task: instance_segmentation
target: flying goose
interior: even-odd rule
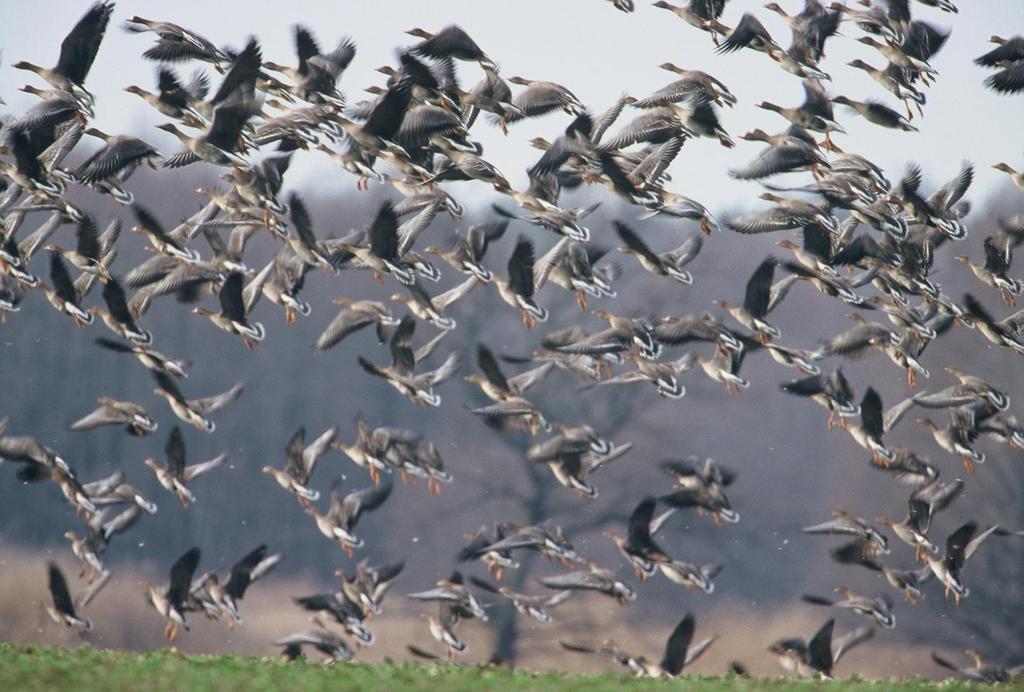
[[[76,431],[85,431],[108,425],[117,425],[126,424],[127,431],[134,436],[145,436],[155,432],[158,426],[155,420],[139,405],[132,402],[116,400],[102,395],[98,400],[100,407],[71,424],[70,429]]]
[[[107,280],[103,287],[101,294],[107,307],[105,310],[97,307],[90,308],[89,312],[95,316],[99,317],[111,331],[137,345],[145,347],[152,343],[153,337],[149,330],[139,327],[127,300],[126,292],[118,279],[111,276]]]
[[[489,542],[481,541],[485,545],[476,545],[477,541],[460,553],[460,559],[480,558],[489,564],[511,567],[507,557],[513,550],[524,549],[536,550],[549,559],[557,560],[565,565],[573,565],[580,559],[560,526],[547,524],[525,526],[498,524],[499,531],[491,533],[485,532],[484,538],[492,538],[497,539]]]
[[[251,584],[260,578],[280,562],[283,557],[279,554],[267,555],[267,545],[260,545],[232,565],[227,581],[222,584],[215,571],[205,572],[190,589],[190,595],[199,598],[207,612],[217,617],[226,610],[230,617],[229,625],[233,628],[235,624],[241,621],[238,603],[244,596]]]
[[[691,646],[695,631],[695,617],[688,612],[672,631],[666,643],[664,655],[658,664],[642,656],[636,657],[619,648],[615,642],[607,640],[598,647],[567,642],[560,640],[560,645],[568,651],[606,655],[612,657],[620,664],[628,668],[637,677],[659,678],[680,676],[684,668],[699,658],[715,640],[716,637],[707,638]]]
[[[657,568],[657,561],[668,561],[668,556],[653,539],[652,536],[675,510],[671,509],[654,518],[654,514],[657,504],[657,498],[649,496],[641,500],[631,513],[627,525],[627,534],[623,536],[613,531],[606,531],[603,535],[613,541],[621,554],[627,559],[639,579],[644,582],[653,575]]]
[[[743,306],[735,306],[723,300],[715,300],[715,304],[726,310],[730,316],[743,326],[755,332],[760,340],[765,343],[782,335],[779,329],[765,321],[766,314],[775,306],[770,306],[770,289],[775,268],[778,262],[775,257],[768,257],[760,263],[747,282]]]
[[[45,245],[42,249],[59,254],[68,262],[83,272],[93,274],[103,282],[109,281],[110,276],[109,269],[103,261],[103,256],[106,252],[101,246],[96,225],[91,216],[85,214],[78,223],[76,233],[77,241],[76,250],[66,250],[55,245]]]
[[[444,315],[444,311],[455,302],[462,299],[480,283],[475,276],[470,276],[459,284],[444,292],[432,297],[426,291],[420,284],[416,283],[406,286],[409,294],[396,293],[391,295],[391,300],[405,304],[410,311],[418,318],[429,322],[439,329],[450,330],[455,328],[456,324],[454,319]]]
[[[494,420],[513,419],[522,421],[534,436],[541,429],[551,429],[548,421],[536,406],[523,396],[524,392],[545,377],[554,366],[550,362],[531,369],[510,378],[506,377],[492,351],[485,344],[477,344],[477,360],[484,377],[474,374],[466,376],[466,381],[476,384],[496,405],[473,409],[474,413]]]
[[[839,587],[835,589],[843,598],[836,600],[809,594],[802,595],[800,600],[815,605],[830,606],[852,610],[857,613],[873,619],[876,624],[887,629],[894,629],[896,622],[895,616],[892,611],[893,605],[890,598],[885,595],[870,597],[859,595],[847,587]]]
[[[167,622],[164,631],[165,638],[172,643],[176,638],[180,628],[188,632],[190,628],[184,614],[191,607],[190,590],[194,574],[200,560],[200,548],[193,547],[180,556],[170,568],[168,587],[163,589],[148,581],[143,580],[149,602]]]
[[[155,170],[155,163],[161,154],[149,144],[138,138],[126,135],[109,135],[96,128],[89,128],[82,133],[104,140],[105,146],[80,165],[74,174],[75,178],[101,192],[109,194],[118,203],[128,205],[134,203],[134,194],[125,190],[120,186],[128,179],[138,166],[145,163]]]
[[[145,236],[153,250],[163,255],[189,263],[195,263],[200,261],[201,257],[196,251],[186,247],[177,229],[167,233],[154,215],[136,203],[132,208],[138,223],[129,230]],[[127,286],[138,287],[137,279],[133,279],[133,273],[129,273],[126,277]],[[176,266],[176,262],[170,262],[168,272]]]
[[[405,562],[401,561],[382,565],[372,566],[364,559],[357,563],[354,574],[350,577],[345,570],[339,570],[335,573],[341,580],[341,588],[349,599],[362,605],[365,615],[381,613],[381,603],[384,596],[391,586],[393,582],[404,570]]]
[[[314,103],[325,102],[339,105],[343,103],[343,98],[336,88],[337,81],[355,57],[357,45],[349,38],[342,38],[330,53],[322,53],[311,31],[303,26],[297,24],[294,28],[294,39],[298,61],[298,68],[292,68],[269,62],[262,63],[265,69],[282,72],[296,83],[291,90],[298,98]]]
[[[79,595],[75,602],[78,607],[84,608],[109,580],[111,572],[105,568],[101,560],[111,540],[116,534],[124,532],[134,524],[144,511],[139,505],[134,504],[110,519],[107,508],[99,510],[89,518],[85,535],[81,538],[73,531],[64,532],[64,536],[70,543],[73,554],[81,563],[79,577],[85,577],[90,586],[89,590]]]
[[[843,96],[836,96],[831,99],[833,103],[847,106],[872,123],[887,128],[910,132],[915,132],[919,129],[910,124],[909,120],[897,111],[877,101],[859,101]]]
[[[285,449],[285,465],[283,469],[278,469],[268,465],[263,467],[262,472],[271,476],[282,487],[296,495],[300,503],[306,505],[319,499],[320,493],[309,487],[310,479],[318,461],[333,443],[339,431],[338,426],[332,426],[307,446],[305,442],[306,428],[302,426],[293,435]]]
[[[949,410],[947,426],[940,426],[929,418],[918,418],[918,423],[928,428],[937,444],[949,453],[960,456],[968,473],[973,475],[975,468],[975,464],[983,464],[986,458],[985,454],[973,448],[973,443],[980,434],[976,423],[974,414],[971,409],[955,408]]]
[[[288,199],[288,207],[291,219],[296,235],[288,237],[288,243],[303,262],[312,267],[336,271],[323,246],[318,242],[314,233],[311,216],[298,193],[292,192]]]
[[[622,222],[616,221],[615,226],[620,237],[626,245],[619,251],[635,256],[642,267],[650,273],[661,276],[666,276],[685,285],[690,285],[694,282],[691,274],[681,269],[696,257],[702,246],[702,238],[700,234],[693,235],[677,248],[668,252],[654,253],[640,237],[637,233]]]
[[[405,33],[423,39],[409,50],[413,53],[439,60],[449,58],[471,62],[478,62],[482,67],[494,69],[495,65],[469,35],[460,27],[456,25],[449,25],[435,33],[430,32],[420,28],[414,28]]]
[[[803,678],[809,678],[819,674],[827,679],[831,679],[834,665],[840,660],[843,655],[855,646],[873,637],[874,629],[865,627],[852,631],[838,639],[833,640],[834,619],[830,619],[806,642],[802,639],[783,639],[772,644],[768,650],[777,656],[781,666],[787,671],[794,673]]]
[[[1024,664],[1011,667],[1003,667],[993,664],[986,664],[980,653],[973,649],[969,649],[964,653],[973,660],[974,666],[960,666],[953,663],[933,651],[931,655],[933,661],[938,665],[948,670],[952,670],[970,681],[985,684],[1011,683],[1016,678],[1024,673]]]
[[[714,0],[710,2],[690,2],[687,6],[675,5],[664,0],[658,0],[653,6],[670,11],[688,24],[709,33],[715,46],[722,48],[717,37],[731,35],[728,27],[718,21],[725,7],[725,3]]]
[[[434,391],[434,387],[451,378],[460,366],[462,360],[458,351],[452,351],[441,365],[437,369],[419,374],[415,373],[416,364],[428,357],[446,332],[443,332],[415,352],[411,349],[411,342],[414,335],[416,322],[412,315],[406,314],[390,339],[392,362],[391,366],[378,366],[360,356],[357,363],[368,373],[384,379],[402,394],[415,403],[438,407],[441,403],[441,396]]]
[[[135,33],[153,32],[157,37],[156,43],[144,52],[143,56],[150,60],[164,62],[181,62],[193,59],[211,63],[216,66],[231,59],[225,52],[218,49],[210,41],[193,31],[171,22],[145,19],[139,16],[131,16],[126,19],[125,30]]]
[[[658,498],[663,502],[674,508],[696,508],[700,516],[705,512],[709,512],[716,525],[721,525],[722,520],[731,523],[739,522],[740,514],[734,511],[722,488],[723,481],[705,478],[702,473],[700,481],[693,485],[677,485],[673,492]],[[680,467],[674,463],[670,468],[677,469]]]
[[[596,384],[603,386],[641,382],[649,382],[654,385],[659,395],[664,398],[679,399],[686,395],[686,388],[680,377],[691,370],[700,357],[688,352],[674,361],[663,361],[653,362],[636,353],[631,355],[636,368],[601,380]]]
[[[85,105],[93,105],[94,96],[84,88],[84,83],[97,54],[114,8],[114,3],[103,0],[93,4],[62,41],[60,55],[57,65],[53,68],[45,68],[23,61],[14,64],[13,68],[32,71],[58,90],[66,92]]]
[[[929,568],[943,586],[946,598],[952,592],[957,606],[961,598],[965,598],[971,593],[961,578],[961,572],[966,562],[976,551],[984,540],[999,529],[999,525],[994,525],[979,533],[977,522],[968,521],[947,537],[945,553],[941,556],[925,555]]]
[[[154,471],[158,480],[163,487],[176,495],[185,508],[196,501],[195,496],[188,487],[188,483],[198,477],[223,464],[227,457],[226,452],[210,460],[202,463],[186,466],[186,459],[184,439],[179,427],[175,425],[170,435],[165,450],[167,461],[166,466],[161,466],[154,458],[147,458],[144,463]]]
[[[178,120],[191,127],[202,128],[205,122],[194,106],[205,98],[209,85],[208,79],[204,73],[196,72],[188,84],[183,84],[176,73],[162,65],[157,72],[157,92],[150,92],[136,85],[125,86],[124,91],[137,95],[163,115]]]
[[[512,559],[510,549],[493,550],[489,547],[495,543],[502,541],[517,530],[517,525],[501,522],[496,522],[490,525],[486,525],[474,532],[465,533],[465,538],[471,542],[460,549],[456,556],[457,561],[462,562],[473,560],[479,560],[486,565],[488,575],[493,574],[495,578],[500,581],[506,568],[515,570],[520,564]]]
[[[81,636],[93,628],[91,621],[78,615],[63,574],[58,566],[53,562],[48,562],[48,587],[51,595],[52,605],[46,605],[47,612],[54,621],[73,629]]]
[[[879,572],[892,587],[902,592],[907,601],[913,606],[924,597],[920,586],[932,576],[930,568],[926,565],[915,570],[904,570],[892,568],[872,557],[870,548],[862,540],[856,540],[852,542],[830,550],[830,557],[835,561],[841,564],[856,564],[875,572]]]
[[[180,152],[164,159],[162,166],[166,168],[179,168],[201,160],[220,166],[246,166],[245,161],[238,154],[243,129],[247,121],[258,112],[259,108],[254,95],[255,84],[261,67],[261,49],[255,38],[250,38],[245,48],[235,57],[218,90],[206,105],[212,109],[212,118],[208,127],[199,135],[191,136],[182,131],[173,123],[162,124],[157,128],[171,133],[181,141],[185,148]]]
[[[892,444],[889,449],[893,452],[893,458],[887,467],[878,463],[873,457],[871,461],[872,468],[886,471],[895,477],[899,482],[916,486],[925,485],[935,480],[939,474],[938,468],[926,457],[921,456],[901,445]]]
[[[972,319],[977,330],[993,344],[1010,348],[1019,354],[1024,355],[1024,311],[1018,311],[1003,319],[997,321],[981,304],[975,297],[968,293],[964,298],[964,312]]]
[[[153,392],[167,401],[172,411],[181,420],[191,424],[204,431],[212,433],[215,429],[215,423],[209,419],[208,415],[223,408],[237,399],[244,389],[244,384],[238,383],[223,393],[199,399],[186,400],[179,387],[170,376],[161,371],[153,371],[158,386]]]
[[[553,595],[533,596],[516,592],[507,587],[499,587],[483,579],[475,577],[470,577],[470,581],[478,587],[491,593],[499,594],[512,602],[518,612],[542,624],[546,624],[552,622],[552,615],[546,610],[556,607],[571,597],[572,591],[563,591]]]
[[[588,296],[596,298],[613,298],[617,295],[611,284],[621,273],[621,268],[617,263],[601,261],[607,255],[607,249],[591,244],[585,246],[565,236],[534,263],[534,291],[538,291],[549,282],[575,294],[576,301],[582,311],[587,310],[589,305]]]
[[[352,253],[360,263],[373,271],[376,279],[381,283],[383,274],[392,274],[401,284],[410,285],[415,281],[415,274],[412,268],[399,257],[398,220],[391,203],[387,201],[383,203],[369,229],[369,244],[366,246],[343,243],[338,244],[338,249]]]
[[[862,70],[891,93],[904,102],[908,120],[912,115],[909,102],[913,101],[917,106],[919,114],[923,114],[922,106],[926,100],[925,94],[913,85],[906,72],[894,63],[888,63],[886,68],[877,68],[860,59],[855,59],[846,65]]]
[[[889,554],[888,539],[865,520],[854,516],[845,511],[835,511],[832,520],[808,527],[803,528],[804,533],[813,534],[854,536],[873,545],[870,550]]]
[[[43,286],[44,293],[51,304],[54,308],[71,316],[77,325],[81,327],[92,323],[93,315],[80,306],[91,284],[91,280],[81,284],[72,280],[60,252],[52,251],[50,255],[50,277],[54,287]],[[83,277],[92,277],[93,275],[83,274]],[[84,290],[78,286],[84,286]]]
[[[304,646],[310,646],[326,656],[329,662],[342,662],[351,660],[353,652],[346,640],[335,632],[327,628],[318,620],[314,620],[318,628],[295,633],[275,641],[274,645],[283,647],[282,656],[287,660],[292,661],[300,657]]]
[[[23,464],[17,474],[19,480],[26,482],[40,481],[50,479],[54,470],[60,469],[67,473],[72,473],[69,465],[59,453],[33,437],[27,436],[14,436],[5,434],[8,421],[6,417],[0,420],[0,461],[11,461]]]
[[[517,241],[515,248],[508,261],[508,278],[494,276],[493,281],[501,298],[509,305],[521,312],[524,325],[530,330],[539,322],[547,321],[548,311],[537,304],[534,298],[535,287],[534,272],[535,257],[533,243],[522,235]]]
[[[464,583],[463,575],[456,570],[450,578],[438,581],[436,588],[406,595],[409,598],[422,601],[439,601],[447,603],[469,612],[474,617],[485,623],[489,621],[484,605],[478,600]]]
[[[662,470],[675,478],[673,493],[659,499],[674,508],[695,507],[700,515],[705,511],[710,512],[716,524],[723,520],[729,523],[739,522],[740,515],[732,507],[723,489],[733,484],[737,476],[736,473],[722,467],[709,457],[701,466],[695,456],[682,460],[667,460],[660,463]]]
[[[799,107],[785,108],[770,102],[764,101],[758,104],[759,108],[774,111],[788,120],[793,124],[810,131],[825,133],[825,148],[831,150],[835,149],[829,136],[831,132],[845,133],[844,129],[835,121],[832,104],[823,87],[815,80],[804,80],[805,100]]]
[[[623,606],[635,600],[637,596],[636,592],[628,585],[617,578],[612,571],[601,567],[589,560],[583,560],[582,564],[588,569],[567,572],[557,575],[542,578],[541,583],[548,588],[556,590],[573,590],[596,591],[616,599],[619,605]]]
[[[344,494],[336,487],[331,490],[329,511],[325,514],[320,513],[314,506],[307,507],[306,512],[312,516],[322,534],[338,541],[344,551],[351,557],[354,549],[364,546],[364,541],[352,532],[363,514],[374,510],[381,506],[390,495],[393,485],[389,482],[380,486],[354,491]]]
[[[101,337],[96,339],[96,343],[105,349],[113,352],[133,355],[148,369],[178,378],[187,378],[186,368],[189,364],[177,359],[171,358],[142,344],[128,344]]]
[[[319,620],[319,614],[326,614],[330,616],[344,628],[345,632],[362,644],[369,645],[375,641],[375,637],[365,626],[366,617],[361,607],[357,602],[353,601],[342,591],[310,595],[293,599],[301,608],[318,614],[314,616],[314,620],[320,627],[324,626]]]
[[[984,241],[983,246],[985,254],[984,263],[979,263],[967,256],[959,255],[954,258],[958,261],[967,265],[975,276],[984,283],[999,290],[1004,303],[1011,307],[1015,306],[1017,297],[1024,288],[1020,280],[1012,278],[1008,275],[1011,268],[1013,243],[1006,239],[998,245],[995,236],[988,236]]]
[[[398,326],[400,320],[393,316],[385,304],[377,301],[365,300],[354,300],[347,298],[339,298],[333,302],[343,306],[339,313],[318,338],[314,347],[319,351],[324,351],[334,347],[349,335],[373,324],[376,328],[378,340],[382,342],[387,340],[386,333],[388,327]]]
[[[265,338],[266,333],[262,323],[249,321],[249,314],[255,300],[246,301],[243,292],[244,275],[240,272],[232,272],[225,280],[218,293],[218,297],[221,310],[217,312],[198,306],[192,309],[193,313],[207,318],[216,326],[224,331],[239,335],[247,348],[251,350]],[[253,297],[259,296],[259,292],[254,292]]]
[[[938,554],[939,548],[927,538],[934,514],[948,507],[959,495],[963,489],[963,482],[960,478],[947,484],[936,479],[911,493],[908,499],[908,515],[906,521],[900,522],[884,517],[877,518],[879,523],[889,527],[898,538],[915,548],[915,558],[919,559],[926,551],[933,554]]]
[[[886,431],[884,423],[882,402],[875,388],[869,387],[865,392],[860,404],[861,417],[859,422],[855,421],[846,424],[846,430],[859,445],[870,452],[875,460],[883,466],[887,466],[894,458],[894,454],[885,444],[882,439]]]
[[[468,650],[468,646],[460,640],[455,632],[455,627],[463,616],[459,608],[451,606],[448,602],[441,602],[439,606],[439,612],[437,616],[425,612],[420,616],[427,621],[430,633],[434,640],[444,645],[446,650],[446,655],[449,661],[454,660],[455,656],[465,654]]]
[[[481,281],[487,283],[493,279],[492,273],[481,264],[490,243],[494,242],[502,237],[508,225],[508,220],[503,219],[484,224],[470,226],[464,235],[456,234],[452,247],[448,250],[443,250],[431,245],[425,248],[426,252],[438,256],[454,268],[462,273],[475,276]]]
[[[535,80],[515,76],[508,79],[508,83],[526,87],[526,89],[514,97],[511,105],[515,108],[504,115],[504,122],[508,124],[528,118],[537,117],[557,110],[561,110],[575,117],[586,111],[585,107],[576,95],[563,85],[552,82]]]
[[[953,408],[966,406],[979,402],[987,402],[997,411],[1006,411],[1010,403],[1010,397],[1005,393],[980,377],[972,375],[951,366],[944,369],[960,383],[949,387],[934,394],[927,394],[923,393],[913,397],[915,405],[927,408]]]
[[[565,437],[557,437],[539,445],[535,445],[527,450],[527,461],[546,464],[560,484],[575,491],[586,500],[598,497],[598,490],[587,481],[587,476],[603,468],[612,461],[628,453],[632,447],[632,443],[611,447],[603,453],[599,453],[590,448],[589,442],[583,450],[572,443],[566,444]]]
[[[141,491],[131,485],[119,481],[111,486],[97,489],[91,483],[85,485],[86,490],[90,495],[95,505],[100,506],[127,504],[137,507],[147,514],[155,514],[158,509],[157,505],[146,498]],[[128,527],[121,525],[116,518],[112,525],[118,530],[122,530]],[[113,530],[104,523],[104,532],[109,537]],[[127,521],[128,517],[121,517],[121,521]]]

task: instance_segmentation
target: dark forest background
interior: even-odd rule
[[[867,518],[904,515],[909,489],[868,466],[868,456],[844,432],[826,432],[823,408],[780,392],[778,384],[798,376],[758,352],[743,367],[752,387],[735,398],[696,369],[684,377],[688,395],[680,401],[659,400],[651,386],[589,389],[558,369],[531,391],[533,400],[560,421],[589,423],[619,444],[634,442],[632,452],[594,477],[601,496],[587,503],[521,459],[528,439],[497,434],[465,409],[485,399],[460,377],[475,370],[473,345],[480,340],[504,355],[526,355],[544,332],[580,321],[592,331],[603,325],[556,286],[543,289],[539,301],[551,309],[550,321],[528,334],[491,285],[478,288],[450,311],[459,323],[439,350],[463,349],[461,376],[439,387],[445,404],[439,409],[419,409],[356,366],[357,355],[384,362],[389,353],[368,330],[322,354],[311,345],[335,314],[337,296],[388,298],[397,284],[376,285],[368,272],[347,271],[338,276],[311,273],[304,292],[314,311],[289,328],[279,307],[263,299],[254,314],[267,328],[267,340],[252,352],[171,298],[158,301],[144,319],[160,351],[192,361],[185,395],[207,396],[244,381],[243,397],[217,415],[214,436],[184,427],[189,456],[196,461],[228,451],[230,464],[195,482],[196,504],[185,512],[141,463],[148,456],[159,456],[175,418],[153,393],[153,378],[133,359],[104,352],[92,340],[107,333],[99,323],[81,330],[34,293],[0,330],[0,415],[9,417],[9,434],[30,434],[62,452],[86,481],[120,469],[161,508],[113,544],[105,560],[114,571],[163,575],[172,560],[193,544],[203,548],[202,568],[225,569],[249,547],[264,542],[287,558],[267,581],[331,587],[335,570],[352,564],[260,468],[281,463],[287,439],[302,424],[312,436],[337,423],[343,440],[353,440],[356,420],[415,429],[439,445],[455,481],[437,498],[421,486],[398,485],[387,504],[358,527],[368,546],[355,556],[377,562],[406,558],[407,567],[387,600],[384,617],[426,609],[401,597],[450,573],[464,534],[492,521],[558,521],[581,552],[627,575],[628,569],[602,530],[623,529],[630,510],[645,495],[667,492],[671,481],[656,466],[666,457],[709,456],[740,474],[728,494],[742,521],[722,528],[689,512],[672,517],[660,540],[683,560],[724,564],[712,596],[687,592],[659,577],[639,586],[640,599],[623,611],[595,596],[574,597],[559,613],[598,610],[597,616],[644,626],[658,642],[686,609],[697,614],[700,627],[725,634],[709,612],[799,613],[808,620],[823,621],[828,612],[798,603],[801,592],[828,593],[841,584],[869,594],[889,589],[873,572],[831,563],[826,551],[841,540],[807,536],[799,530],[841,508]],[[880,634],[866,651],[912,643],[950,649],[977,648],[995,659],[1013,660],[1024,652],[1024,544],[1010,540],[989,540],[965,572],[972,595],[957,609],[933,582],[918,607],[897,601],[898,629]],[[694,287],[657,281],[624,255],[617,299],[601,306],[623,315],[679,315],[707,310],[715,297],[740,302],[747,277],[783,234],[752,238],[725,232],[710,237],[692,267]],[[63,532],[80,525],[54,485],[28,486],[15,481],[13,468],[0,468],[0,592],[17,591],[31,574],[43,581],[45,552],[72,564]],[[989,459],[967,483],[965,494],[936,520],[931,534],[941,539],[967,519],[1024,529],[1024,458],[1003,444],[980,442]],[[955,365],[1007,389],[1013,411],[1024,411],[1019,356],[991,346],[977,333],[957,326],[923,355],[931,376],[918,389],[936,391],[951,383],[942,367]],[[1001,316],[998,294],[977,282],[953,254],[982,255],[981,240],[996,229],[995,218],[1022,210],[1021,195],[1008,184],[989,198],[975,198],[968,240],[940,251],[933,277],[955,299],[969,289]],[[772,316],[786,345],[807,348],[851,325],[841,305],[800,284]],[[129,186],[168,226],[201,207],[194,188],[218,182],[207,172],[139,172]],[[384,192],[358,193],[341,183],[339,195],[306,194],[319,236],[339,235],[370,222]],[[133,439],[117,427],[73,434],[67,425],[92,409],[100,394],[142,403],[161,423],[155,436]],[[859,395],[873,385],[889,407],[909,394],[901,372],[881,354],[843,364]],[[508,611],[495,617],[493,646],[508,658],[527,645],[557,655],[555,635],[534,627],[524,637]],[[964,474],[960,461],[942,452],[910,415],[890,438],[932,458],[948,481]],[[334,450],[321,461],[314,484],[324,492],[340,477],[347,488],[364,487],[370,479]],[[557,240],[534,227],[516,224],[491,251],[486,264],[501,274],[515,235],[531,235],[540,255]],[[654,220],[642,228],[656,249],[673,247],[696,227],[689,222]],[[610,220],[636,215],[606,197],[589,224],[597,244],[615,245]],[[141,239],[124,231],[114,273],[122,274],[146,256]],[[489,199],[451,189],[467,207],[462,226],[490,218]],[[532,579],[557,568],[540,559],[505,578],[529,591],[541,589]],[[90,197],[79,200],[103,226],[114,212],[130,227],[130,212]],[[275,243],[262,231],[252,242],[245,261],[255,269],[271,258]],[[734,619],[755,655],[767,660],[768,633]],[[440,215],[419,243],[442,244],[456,225]],[[96,604],[143,600],[119,587],[102,592]],[[17,620],[0,611],[0,637],[36,638],[32,633],[3,632]],[[67,247],[74,242],[74,226],[64,226],[54,239]],[[260,635],[265,641],[287,633],[264,621]],[[909,568],[911,555],[898,544],[891,559]],[[449,269],[432,293],[462,280]],[[840,612],[843,629],[863,622]],[[31,564],[12,568],[11,556],[27,556]],[[44,219],[34,216],[20,233],[27,233]],[[864,656],[861,672],[870,673],[871,657]],[[474,654],[484,660],[488,647],[479,644]],[[261,582],[246,601],[261,599]],[[587,198],[576,195],[565,204],[582,204]],[[147,631],[161,624],[152,612]]]

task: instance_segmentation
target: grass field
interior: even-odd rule
[[[693,677],[675,681],[633,680],[617,675],[589,676],[548,673],[512,672],[500,668],[405,664],[322,664],[229,656],[186,656],[170,649],[141,653],[97,650],[87,647],[68,649],[0,644],[0,690],[108,689],[199,690],[335,690],[430,689],[461,690],[501,689],[598,691],[602,690],[683,688],[700,692],[731,689],[750,690],[816,689],[857,690],[948,690],[973,689],[971,685],[954,681],[939,683],[922,679],[867,681],[855,679],[833,682],[801,682],[785,679],[761,679]]]

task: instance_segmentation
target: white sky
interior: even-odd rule
[[[801,82],[761,54],[746,50],[729,56],[715,56],[709,36],[689,26],[670,13],[640,2],[634,15],[620,13],[604,0],[473,0],[380,0],[376,2],[296,0],[285,2],[221,2],[178,0],[169,2],[121,1],[87,84],[98,97],[96,125],[109,132],[136,131],[165,152],[177,149],[172,137],[152,128],[164,119],[120,87],[135,83],[152,89],[156,65],[140,58],[153,36],[123,33],[120,26],[131,13],[186,25],[221,45],[241,46],[248,33],[259,36],[265,59],[294,65],[291,25],[299,21],[311,27],[325,50],[344,34],[353,36],[359,48],[355,60],[342,79],[342,88],[352,102],[363,98],[362,88],[384,80],[373,68],[394,61],[394,48],[416,41],[402,32],[415,26],[435,30],[453,21],[464,27],[503,69],[503,74],[555,81],[570,87],[595,113],[604,110],[623,90],[639,98],[668,83],[674,76],[655,67],[666,61],[712,73],[724,81],[739,98],[739,105],[721,116],[733,138],[757,126],[774,133],[788,125],[780,116],[754,107],[761,99],[794,106],[802,100]],[[1024,97],[998,96],[981,86],[989,71],[972,65],[971,59],[993,47],[987,41],[991,34],[1011,35],[1024,29],[1024,3],[1019,0],[962,0],[958,16],[913,3],[914,15],[954,31],[933,65],[941,75],[929,92],[924,119],[914,119],[921,133],[904,133],[875,127],[844,108],[836,110],[849,135],[836,137],[838,145],[874,159],[896,179],[908,160],[923,164],[928,188],[954,175],[963,159],[975,161],[978,170],[972,197],[981,202],[1005,179],[989,165],[1004,160],[1020,168],[1024,149]],[[8,67],[21,58],[50,66],[57,60],[60,40],[89,4],[80,0],[49,0],[45,3],[5,3],[0,15],[4,32],[0,93],[14,113],[31,106],[32,98],[14,90],[31,77]],[[738,140],[736,149],[726,151],[711,139],[688,142],[671,170],[675,179],[670,187],[719,210],[754,204],[757,185],[732,181],[725,172],[753,158],[762,145]],[[484,143],[486,155],[518,188],[527,185],[524,171],[540,154],[526,143],[534,136],[554,137],[570,120],[565,114],[514,125],[507,139],[483,120],[474,127],[474,136]],[[885,62],[869,47],[853,41],[861,33],[852,25],[843,25],[843,35],[830,40],[823,68],[833,76],[830,92],[861,100],[874,97],[895,106],[894,99],[861,71],[845,66],[855,56],[881,67]],[[290,185],[320,185],[333,192],[351,182],[335,171],[321,154],[299,156],[289,179]],[[731,0],[723,20],[733,26],[744,11],[754,11],[781,45],[788,45],[790,31],[777,16],[751,0]],[[467,90],[482,74],[474,64],[460,64],[460,81]],[[459,184],[453,192],[472,205],[467,188]],[[797,0],[784,0],[783,5],[794,13],[803,5]]]

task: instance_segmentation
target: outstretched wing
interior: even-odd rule
[[[830,619],[818,630],[808,644],[808,655],[811,666],[816,670],[826,675],[830,675],[834,662],[832,648],[832,637],[835,619]]]
[[[477,349],[477,356],[478,364],[484,374],[491,383],[503,391],[509,391],[509,385],[492,351],[485,344],[479,343]]]
[[[182,478],[184,474],[186,461],[186,451],[183,436],[179,426],[176,424],[172,430],[165,448],[168,469],[175,478]]]
[[[114,3],[105,1],[94,4],[62,41],[60,55],[55,71],[63,75],[76,84],[82,86],[94,61],[114,7]]]
[[[55,609],[59,612],[66,615],[75,616],[75,608],[65,579],[62,572],[54,562],[48,563],[49,585],[49,589]]]
[[[695,618],[691,613],[687,613],[683,619],[679,622],[671,634],[667,642],[663,658],[660,665],[662,670],[672,676],[678,676],[686,662],[688,649],[693,637],[695,629]]]
[[[267,549],[267,545],[261,545],[242,558],[232,566],[229,579],[224,588],[224,593],[236,600],[241,600],[252,579],[253,571],[265,557]]]
[[[184,553],[172,566],[170,572],[170,582],[166,595],[173,607],[180,608],[188,596],[195,571],[200,558],[200,551],[199,547],[193,547]]]
[[[508,262],[509,284],[514,293],[527,297],[532,297],[534,290],[533,266],[535,262],[534,247],[531,241],[524,236],[521,235]]]

